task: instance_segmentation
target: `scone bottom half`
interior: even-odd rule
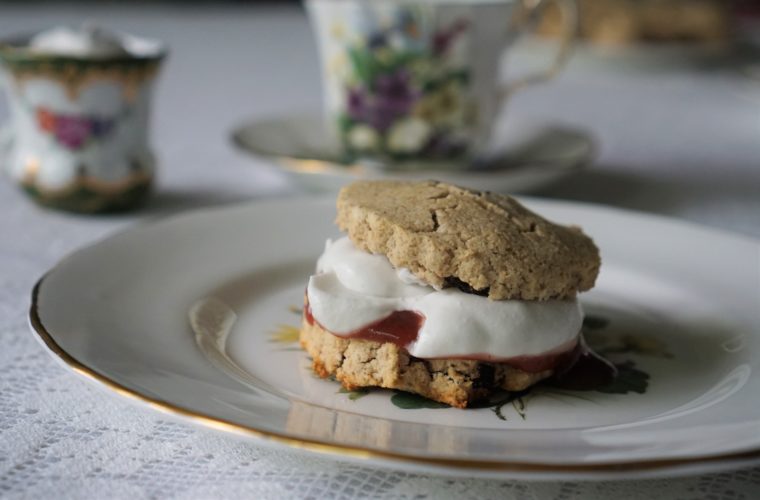
[[[532,374],[504,364],[488,363],[471,360],[420,359],[409,355],[404,349],[391,342],[382,343],[358,339],[347,339],[332,334],[319,325],[304,318],[300,334],[300,343],[312,359],[312,370],[321,378],[333,377],[349,390],[367,387],[376,387],[406,391],[462,409],[487,397],[496,390],[521,391],[553,374],[552,369]]]
[[[386,256],[395,269],[405,268],[422,281],[436,288],[455,287],[464,293],[486,296],[491,300],[522,300],[526,301],[573,300],[578,293],[593,288],[601,263],[597,247],[579,228],[554,224],[532,212],[510,197],[470,190],[437,182],[359,181],[342,188],[337,201],[337,223],[356,247],[367,252]],[[307,296],[299,342],[312,359],[314,372],[322,378],[333,377],[349,390],[366,387],[378,387],[406,391],[459,408],[466,408],[499,390],[521,391],[553,375],[560,365],[548,369],[525,371],[509,364],[468,359],[423,359],[415,357],[395,343],[333,335],[311,317]]]

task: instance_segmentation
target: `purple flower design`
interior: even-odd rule
[[[465,17],[455,19],[431,32],[426,24],[418,24],[411,10],[401,9],[393,25],[367,34],[364,44],[348,47],[353,73],[346,81],[345,114],[341,115],[338,122],[349,152],[353,148],[361,149],[362,137],[371,134],[376,148],[380,151],[387,149],[393,154],[420,155],[427,157],[460,156],[467,148],[468,140],[459,133],[459,129],[467,130],[466,124],[460,124],[458,116],[445,114],[461,105],[457,94],[452,97],[452,88],[467,84],[467,67],[462,63],[458,69],[447,63],[457,39],[465,35],[469,29],[469,20]],[[400,139],[409,140],[401,144]]]
[[[466,30],[468,26],[468,22],[463,19],[459,19],[451,25],[436,32],[433,36],[433,52],[437,57],[446,53],[455,39]]]
[[[348,88],[348,100],[347,105],[349,117],[357,121],[363,121],[367,113],[369,97],[367,94],[366,90],[360,87]]]
[[[59,143],[71,149],[78,149],[82,147],[89,137],[92,129],[92,123],[88,118],[79,116],[73,116],[59,115],[56,120],[54,134]]]
[[[92,135],[97,138],[101,138],[107,136],[113,130],[114,126],[114,120],[105,118],[93,118],[91,122],[92,131]]]
[[[387,130],[393,122],[409,113],[412,107],[420,96],[420,92],[413,88],[409,74],[405,69],[401,68],[392,73],[378,75],[372,83],[371,92],[362,87],[351,88],[348,92],[348,114],[355,121],[366,123],[381,132]]]

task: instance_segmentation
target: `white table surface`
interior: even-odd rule
[[[139,410],[94,388],[57,365],[34,340],[27,327],[29,292],[37,278],[66,253],[143,219],[170,214],[181,210],[299,192],[274,170],[234,149],[227,136],[234,125],[252,118],[318,108],[320,95],[315,52],[304,16],[296,7],[54,6],[12,4],[1,7],[0,36],[93,18],[110,27],[165,39],[172,49],[156,90],[153,138],[161,169],[157,195],[145,210],[129,215],[102,217],[79,216],[39,209],[4,178],[0,188],[0,497],[101,498],[320,497],[441,498],[684,498],[751,499],[760,496],[760,468],[681,479],[592,483],[459,480],[364,468],[286,451],[271,451],[221,435],[171,422],[154,412]],[[558,82],[524,91],[510,103],[508,120],[546,120],[585,127],[594,134],[600,150],[596,164],[559,184],[541,189],[537,195],[581,200],[658,213],[760,237],[760,83],[745,76],[735,64],[708,58],[673,59],[643,55],[618,57],[608,66],[600,64],[598,57],[581,52]],[[531,58],[524,53],[511,61],[517,66],[527,65]],[[7,117],[7,108],[0,104],[0,123]]]

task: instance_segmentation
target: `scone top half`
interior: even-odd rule
[[[407,269],[420,279],[437,288],[456,286],[468,292],[484,295],[493,300],[532,300],[573,299],[577,293],[593,288],[601,263],[598,248],[578,227],[555,224],[532,212],[510,197],[487,192],[479,192],[435,181],[412,182],[394,181],[357,181],[343,188],[337,198],[337,223],[359,249],[386,256],[394,267]]]

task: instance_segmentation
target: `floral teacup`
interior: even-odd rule
[[[543,1],[493,0],[305,0],[318,42],[323,71],[324,104],[328,126],[349,159],[366,158],[395,162],[460,158],[474,160],[484,153],[505,97],[514,89],[553,76],[564,62],[576,28],[575,4],[573,0],[556,0],[564,14],[566,34],[555,59],[547,71],[510,83],[499,83],[499,62],[503,53],[526,27],[530,26]]]
[[[141,202],[149,191],[153,179],[154,161],[148,145],[148,121],[151,84],[166,50],[162,43],[125,35],[107,36],[90,28],[79,31],[59,28],[32,37],[26,36],[0,41],[0,55],[5,71],[5,80],[11,112],[11,123],[3,131],[0,146],[0,163],[13,179],[40,204],[73,211],[96,212],[128,209]]]

